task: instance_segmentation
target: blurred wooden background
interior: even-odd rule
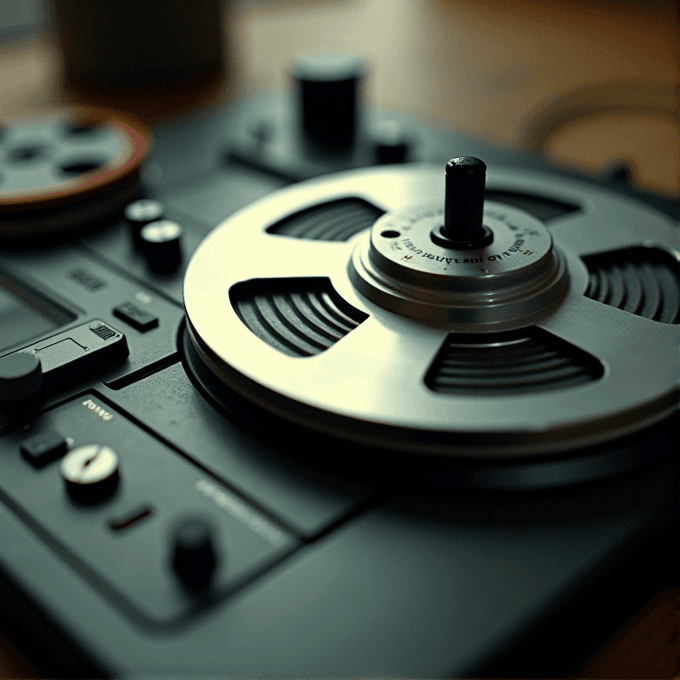
[[[414,115],[437,125],[486,139],[507,147],[526,148],[535,141],[529,132],[542,113],[559,111],[555,133],[546,137],[546,156],[559,164],[593,174],[603,171],[612,160],[629,162],[636,187],[672,198],[680,198],[680,150],[678,120],[678,92],[680,53],[680,24],[675,0],[513,0],[502,3],[489,0],[243,0],[229,3],[225,15],[228,78],[169,91],[145,92],[133,99],[110,99],[113,105],[124,105],[153,123],[182,115],[198,115],[235,97],[251,97],[288,88],[287,70],[299,53],[321,49],[344,50],[360,54],[370,67],[365,89],[367,106]],[[582,670],[581,677],[680,677],[680,589],[668,589],[611,639]],[[61,82],[60,51],[47,23],[39,33],[10,36],[0,42],[0,120],[60,105],[70,100]],[[0,677],[31,677],[36,671],[0,636]]]
[[[151,121],[215,106],[234,96],[250,97],[287,88],[287,69],[300,53],[320,49],[347,50],[363,56],[370,69],[365,90],[368,105],[386,110],[406,112],[438,125],[481,137],[509,147],[521,147],[527,143],[526,127],[539,113],[557,105],[567,116],[547,145],[547,155],[556,162],[590,173],[601,171],[613,159],[629,161],[637,187],[671,197],[680,197],[680,146],[678,140],[678,90],[680,54],[680,28],[675,0],[568,0],[558,3],[547,0],[517,0],[501,3],[485,0],[244,0],[227,4],[225,30],[229,58],[228,79],[195,89],[151,94],[123,102]],[[0,43],[0,118],[64,102],[65,95],[61,87],[59,48],[47,34],[23,40]]]

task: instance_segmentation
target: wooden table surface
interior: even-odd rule
[[[635,187],[674,199],[680,198],[680,157],[677,84],[679,80],[680,32],[676,3],[671,0],[575,0],[558,3],[547,0],[518,0],[502,3],[483,0],[304,0],[232,2],[226,11],[225,33],[228,50],[228,78],[170,93],[160,93],[121,102],[151,123],[208,109],[233,97],[252,97],[287,88],[287,69],[301,52],[327,49],[349,51],[362,55],[370,69],[365,88],[367,106],[414,115],[440,126],[483,138],[510,148],[543,148],[551,161],[592,175],[603,171],[612,160],[625,160],[632,168]],[[680,678],[680,580],[663,592],[611,639],[582,668],[578,677]],[[20,40],[0,42],[0,120],[67,103],[70,96],[61,83],[59,46],[48,32]],[[37,671],[0,635],[0,677],[33,677]],[[120,106],[121,101],[110,95],[107,103]]]

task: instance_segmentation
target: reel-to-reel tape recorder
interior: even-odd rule
[[[569,673],[651,595],[668,584],[667,557],[675,521],[680,327],[680,241],[674,204],[607,187],[445,132],[418,128],[420,154],[432,161],[347,170],[284,187],[281,168],[245,167],[242,145],[228,137],[243,118],[231,112],[155,131],[155,149],[144,169],[152,136],[142,123],[114,112],[81,110],[44,121],[6,125],[0,138],[0,232],[4,242],[0,259],[0,533],[4,627],[47,674],[279,677],[420,676]],[[253,153],[267,154],[266,140],[254,140]],[[324,160],[347,166],[335,150]]]

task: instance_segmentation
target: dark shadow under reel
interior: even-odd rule
[[[201,245],[190,264],[185,281],[189,367],[218,402],[235,393],[260,412],[309,432],[369,448],[384,466],[397,457],[433,480],[496,488],[539,487],[602,478],[672,454],[669,427],[677,411],[679,374],[680,273],[678,232],[671,219],[636,202],[576,181],[516,170],[487,168],[479,159],[464,157],[451,160],[446,168],[417,165],[350,172],[306,182],[272,194],[223,222]]]

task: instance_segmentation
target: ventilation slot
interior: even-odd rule
[[[540,220],[547,223],[551,220],[580,210],[578,206],[543,197],[512,192],[491,190],[487,189],[485,192],[485,199],[507,204],[523,210]]]
[[[318,354],[329,348],[367,318],[366,314],[356,309],[339,296],[328,278],[302,278],[298,279],[264,279],[242,282],[232,287],[230,297],[232,305],[244,324],[257,336],[269,345],[290,356],[303,357]]]
[[[371,227],[384,212],[375,206],[361,199],[355,198],[345,198],[339,200],[323,203],[296,213],[267,228],[267,233],[282,235],[290,237],[326,241],[346,241],[361,231]]]
[[[649,248],[632,248],[583,258],[590,275],[588,287],[585,294],[590,298],[608,305],[657,322],[671,324],[680,324],[680,264],[669,254],[662,250]]]
[[[449,335],[425,378],[426,385],[433,391],[452,395],[497,396],[516,394],[526,394],[575,386],[595,380],[603,375],[602,365],[590,355],[549,333],[537,328],[493,334],[453,334]]]
[[[90,327],[91,331],[102,339],[107,340],[117,335],[117,333],[103,324],[101,324],[95,327]]]

